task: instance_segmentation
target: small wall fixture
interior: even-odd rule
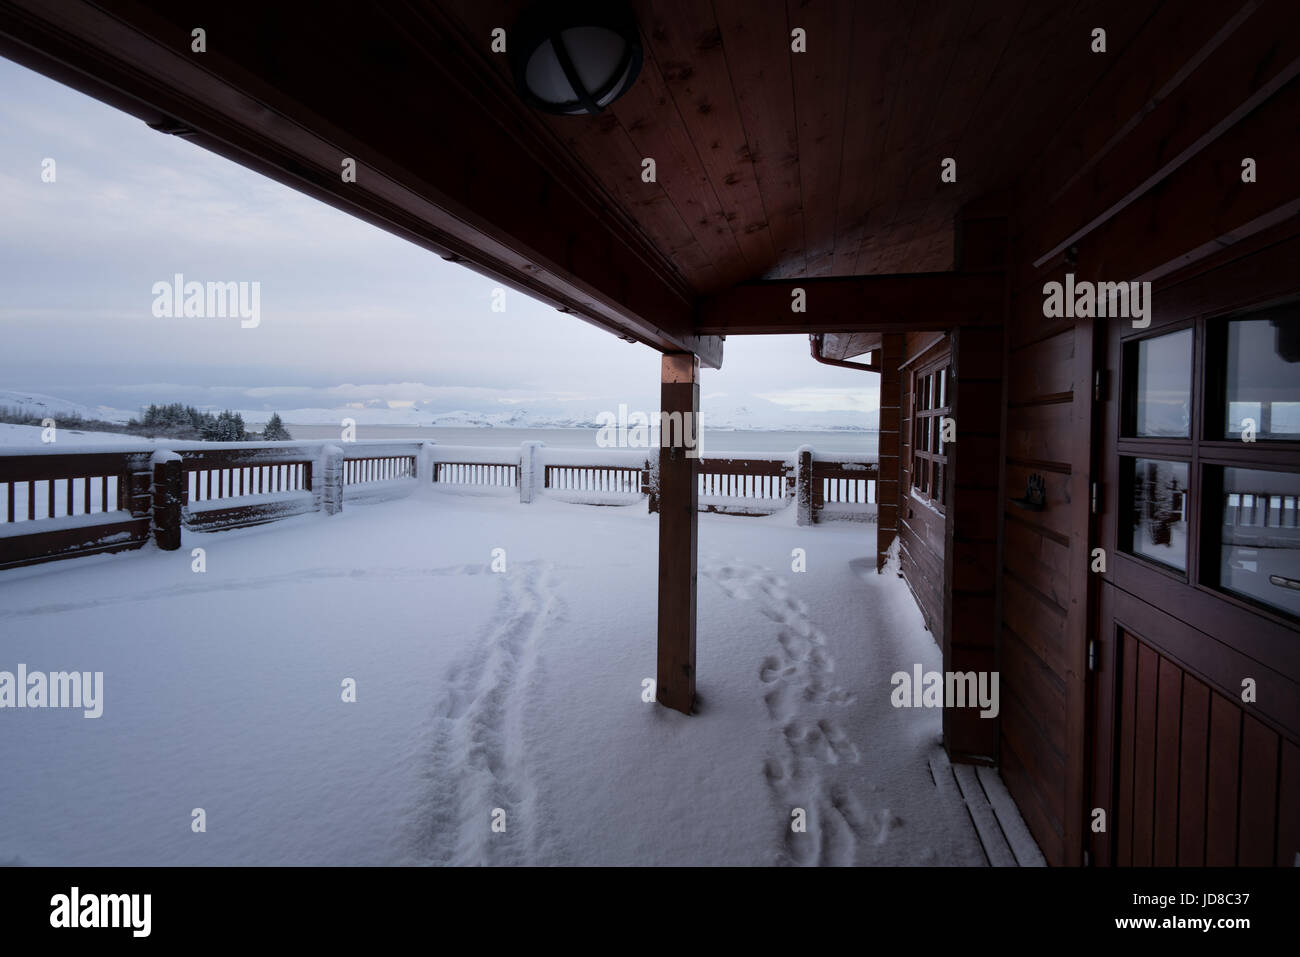
[[[1031,474],[1028,479],[1026,492],[1023,498],[1011,499],[1012,503],[1024,509],[1036,511],[1042,511],[1046,507],[1045,484],[1041,474]]]
[[[641,68],[642,48],[638,27],[630,8],[619,2],[584,2],[540,2],[528,10],[509,33],[510,60],[516,86],[523,99],[536,109],[560,115],[597,114],[632,86]]]

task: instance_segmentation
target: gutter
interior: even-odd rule
[[[827,365],[879,373],[883,371],[876,352],[872,353],[872,363],[855,362],[841,359],[833,359],[826,357],[822,354],[823,340],[823,334],[809,334],[811,356],[818,362]]]

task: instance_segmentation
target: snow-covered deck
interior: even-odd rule
[[[643,700],[643,680],[655,675],[657,518],[641,508],[585,507],[544,500],[529,505],[431,492],[219,534],[186,532],[183,549],[99,556],[0,573],[0,670],[104,672],[103,716],[92,720],[73,710],[8,710],[0,716],[0,861],[55,865],[517,863],[628,864],[969,864],[1033,862],[1038,854],[995,774],[950,769],[939,744],[940,712],[890,706],[892,672],[940,669],[940,654],[902,580],[874,572],[875,532],[856,525],[797,527],[790,511],[767,518],[699,517],[698,714],[687,717]],[[790,829],[795,807],[807,812],[807,833]],[[191,549],[205,548],[206,572],[193,572]],[[791,571],[795,548],[806,550],[807,572]],[[195,808],[206,811],[206,833],[190,829]],[[356,681],[356,703],[341,700],[346,678]],[[494,809],[504,810],[505,831],[493,832]],[[504,549],[505,572],[491,570],[497,548]]]

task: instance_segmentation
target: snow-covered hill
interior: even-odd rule
[[[35,392],[0,390],[0,408],[19,411],[33,416],[54,418],[56,422],[61,418],[79,416],[84,419],[121,423],[128,422],[134,413],[104,405],[88,406]]]

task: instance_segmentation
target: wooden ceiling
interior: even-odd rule
[[[1213,7],[1212,0],[632,0],[645,47],[642,71],[632,89],[598,117],[552,117],[529,109],[513,89],[506,56],[490,51],[494,28],[511,28],[531,0],[394,0],[361,9],[346,0],[324,0],[305,7],[236,0],[0,0],[0,52],[103,100],[614,333],[664,351],[689,351],[716,367],[727,335],[946,327],[991,298],[975,257],[954,244],[954,225],[1002,194],[1059,192],[1060,182],[1032,174],[1044,164],[1075,179],[1098,150],[1097,130],[1108,144],[1134,115],[1110,103],[1151,103],[1160,96],[1143,64],[1181,44],[1148,44],[1127,69],[1111,69],[1143,33],[1176,40],[1185,7]],[[789,309],[789,284],[810,285],[811,306],[798,315]],[[1107,53],[1091,52],[1091,33],[1098,26],[1107,32]],[[190,32],[198,24],[207,30],[207,50],[193,51]],[[956,183],[939,180],[944,157],[957,160]],[[791,52],[791,30],[804,30],[808,52]],[[640,179],[645,156],[656,159],[656,182]],[[340,180],[340,159],[355,161],[356,179]]]
[[[750,279],[938,271],[953,269],[953,215],[965,201],[1006,188],[1056,134],[1067,117],[1159,4],[1116,0],[921,0],[713,0],[633,0],[645,46],[644,66],[634,88],[597,117],[538,117],[700,295]],[[488,68],[508,77],[506,57],[486,53],[492,27],[511,25],[528,3],[523,0],[447,0],[443,5],[463,27],[466,45],[483,49]],[[942,158],[957,159],[957,183],[940,183]],[[1108,53],[1091,52],[1091,30],[1107,29]],[[641,158],[656,159],[657,183],[641,182]],[[808,52],[791,53],[791,29],[806,30]]]

